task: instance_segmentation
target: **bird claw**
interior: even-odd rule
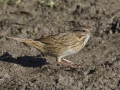
[[[66,59],[62,58],[60,62],[62,64],[65,66],[70,67],[72,69],[77,69],[78,68],[77,64],[76,64],[73,62]]]

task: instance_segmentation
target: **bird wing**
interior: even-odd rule
[[[70,38],[75,36],[71,33],[69,32],[67,32],[65,33],[63,33],[51,36],[48,36],[44,38],[39,39],[40,42],[47,44],[53,45],[58,43],[61,44],[66,43],[70,41],[72,41],[70,40],[74,38]]]

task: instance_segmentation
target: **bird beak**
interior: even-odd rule
[[[94,35],[96,33],[92,32],[91,31],[90,35]]]

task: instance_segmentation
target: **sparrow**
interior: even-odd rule
[[[27,44],[33,46],[39,50],[43,53],[51,56],[56,57],[56,59],[59,63],[64,65],[65,66],[72,68],[76,68],[79,66],[73,62],[64,58],[64,57],[77,53],[84,48],[84,47],[88,41],[90,37],[91,33],[91,28],[88,26],[81,26],[77,29],[73,30],[69,30],[69,31],[54,35],[43,37],[45,38],[36,39],[32,40],[34,39],[25,39],[21,38],[11,37],[6,36],[6,38],[8,38],[16,40]]]

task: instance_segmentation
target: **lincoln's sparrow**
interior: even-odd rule
[[[66,66],[68,66],[72,68],[76,68],[78,66],[71,61],[64,59],[63,57],[74,54],[78,52],[85,46],[87,42],[90,37],[91,29],[89,26],[79,26],[81,27],[77,30],[73,30],[62,33],[56,35],[50,36],[44,37],[46,38],[41,38],[36,40],[28,39],[24,39],[12,37],[6,37],[9,38],[20,41],[33,46],[38,49],[42,52],[51,56],[52,56],[56,57],[58,62]]]

